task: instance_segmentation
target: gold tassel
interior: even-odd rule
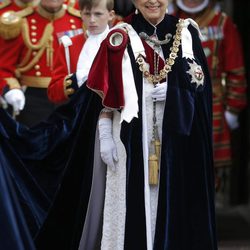
[[[47,66],[50,67],[51,71],[53,68],[52,69],[53,65],[53,37],[51,36],[48,41],[46,47],[46,58]]]
[[[150,146],[149,163],[148,161],[149,169],[149,184],[152,185],[156,185],[158,184],[159,172],[159,164],[158,157],[156,149],[157,148],[156,145],[158,145],[157,140],[152,140]]]
[[[50,41],[50,67],[52,71],[53,69],[53,56],[54,52],[53,43],[53,36],[51,36]]]
[[[159,160],[160,154],[161,144],[159,139],[155,139],[157,140],[154,140],[155,151],[156,155],[158,158]]]
[[[157,158],[156,154],[153,154],[149,156],[149,184],[152,185],[157,185],[158,183],[158,175],[159,171],[158,160],[158,156]]]

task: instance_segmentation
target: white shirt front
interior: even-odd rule
[[[93,62],[94,59],[100,47],[101,42],[105,39],[109,31],[109,27],[107,26],[105,30],[101,33],[96,35],[92,35],[87,32],[88,37],[84,44],[79,57],[77,65],[77,70],[76,75],[79,88],[86,80],[87,80],[89,71]]]

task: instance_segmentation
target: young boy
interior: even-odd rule
[[[79,6],[83,22],[87,32],[76,36],[71,39],[65,36],[61,39],[62,43],[57,51],[54,66],[54,70],[52,73],[52,78],[48,88],[48,98],[55,103],[61,103],[67,101],[68,99],[87,79],[89,70],[101,43],[108,33],[109,29],[109,24],[114,17],[114,0],[79,0]]]

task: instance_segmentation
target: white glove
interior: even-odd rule
[[[153,101],[164,101],[166,100],[167,90],[167,82],[162,82],[164,83],[159,83],[155,85],[154,89],[152,91],[151,95],[153,99]]]
[[[25,103],[25,97],[23,91],[20,89],[10,89],[4,96],[4,97],[8,104],[12,105],[14,111],[19,112],[17,111],[23,110]]]
[[[239,126],[238,115],[235,114],[229,111],[225,111],[225,118],[230,129],[233,130],[238,128]]]
[[[99,131],[100,147],[100,151],[102,160],[110,167],[112,171],[115,171],[116,169],[116,164],[118,160],[116,145],[115,144],[112,135],[112,120],[108,118],[101,118],[99,121]]]

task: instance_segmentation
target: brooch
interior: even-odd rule
[[[188,71],[186,71],[190,76],[191,74],[191,83],[195,83],[196,84],[196,88],[197,88],[201,85],[204,85],[204,74],[202,69],[200,65],[199,66],[196,62],[192,61],[194,62],[188,62],[188,64],[190,68]]]

